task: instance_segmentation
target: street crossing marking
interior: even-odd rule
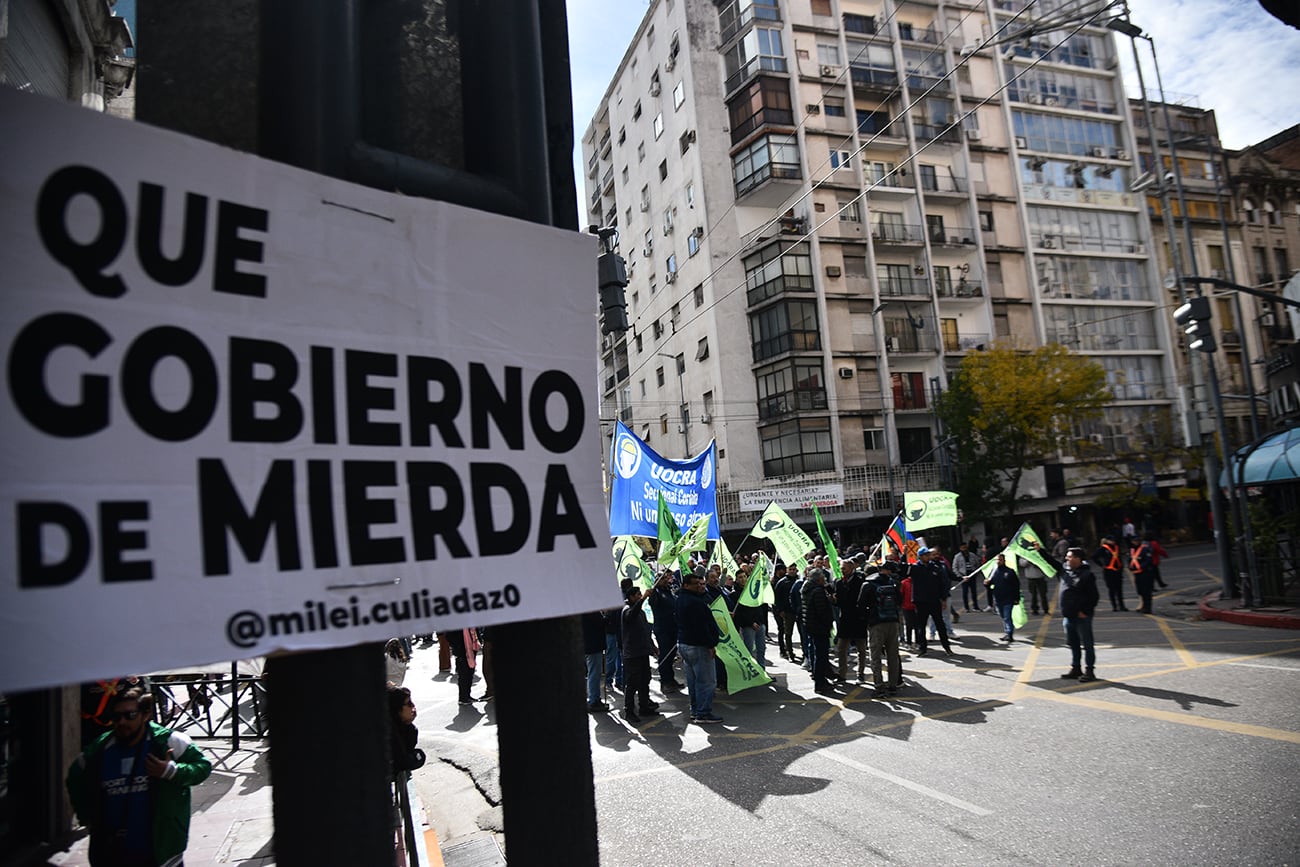
[[[1194,667],[1198,663],[1182,642],[1175,634],[1170,625],[1162,618],[1156,618],[1156,623],[1166,637],[1171,646],[1183,662],[1190,667]]]
[[[805,745],[804,748],[814,755],[831,760],[850,768],[892,783],[917,793],[979,816],[987,816],[992,814],[992,810],[979,806],[916,782],[859,762],[825,748],[819,749]]]
[[[1087,707],[1097,710],[1232,733],[1292,743],[1300,745],[1300,733],[1236,722],[1213,719],[1196,715],[1128,705],[1091,698],[1076,694],[1062,694],[1058,692],[1048,691],[1034,696],[1040,699]]]

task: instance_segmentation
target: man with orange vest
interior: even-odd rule
[[[1103,568],[1103,576],[1114,611],[1127,611],[1123,598],[1123,563],[1119,545],[1111,536],[1104,536],[1101,541],[1101,547],[1094,552],[1092,562]]]
[[[1152,614],[1152,596],[1154,587],[1155,573],[1153,563],[1153,548],[1148,540],[1134,540],[1134,546],[1130,552],[1130,560],[1129,567],[1134,579],[1135,589],[1140,598],[1140,606],[1137,613]]]

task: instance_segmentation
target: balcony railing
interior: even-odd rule
[[[765,420],[793,412],[800,411],[825,410],[827,406],[827,398],[825,389],[810,389],[769,396],[758,401],[759,418]]]
[[[745,177],[737,180],[735,186],[735,194],[737,199],[771,179],[787,180],[797,180],[802,177],[800,164],[796,163],[782,163],[768,162]]]
[[[913,92],[914,97],[920,93],[928,92],[938,94],[951,92],[952,86],[950,79],[946,77],[928,75],[912,72],[908,72],[907,77],[907,85]]]
[[[944,298],[977,298],[983,296],[983,287],[980,281],[961,278],[954,282],[937,281],[936,290],[939,297]]]
[[[909,295],[920,296],[927,296],[931,293],[930,282],[926,277],[884,277],[879,280],[880,294],[884,296],[896,297]]]
[[[881,90],[891,90],[898,85],[898,76],[896,70],[871,67],[855,66],[851,66],[851,78],[854,88]]]
[[[966,193],[969,189],[966,178],[957,176],[944,176],[936,175],[928,176],[922,172],[920,176],[922,190],[926,192],[943,193]]]
[[[914,123],[913,128],[918,141],[935,141],[953,143],[960,141],[961,133],[960,127],[947,124],[942,125],[922,123]]]
[[[938,45],[941,41],[941,35],[937,29],[932,26],[924,28],[917,28],[904,23],[899,23],[899,35],[902,40],[922,43],[932,45]]]
[[[761,72],[775,72],[784,73],[788,71],[787,61],[782,57],[760,55],[750,59],[741,67],[728,77],[725,86],[725,93],[730,94],[751,78]]]
[[[917,244],[923,241],[922,227],[918,225],[897,223],[878,223],[871,226],[871,237],[875,242]]]

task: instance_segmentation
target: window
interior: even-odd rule
[[[886,448],[885,437],[885,433],[883,429],[863,429],[864,448],[868,451],[884,451]]]
[[[1092,156],[1096,150],[1111,154],[1121,146],[1118,124],[1113,122],[1037,112],[1028,112],[1016,110],[1013,114],[1014,134],[1026,139],[1028,149],[1080,156]],[[936,118],[931,123],[940,123]]]
[[[856,197],[845,200],[837,200],[837,208],[840,221],[848,222],[861,223],[861,217],[860,202]]]
[[[629,181],[630,176],[629,172],[629,168],[625,166],[622,170],[621,175],[622,182],[625,186]]]
[[[677,356],[677,375],[680,376],[686,372],[686,358],[685,354],[679,353]]]
[[[742,260],[746,273],[747,301],[752,306],[786,291],[811,291],[813,287],[811,258],[809,246],[806,242],[794,244],[787,242],[776,242]]]
[[[1265,221],[1267,225],[1274,226],[1280,225],[1279,213],[1276,204],[1271,200],[1264,200],[1263,208],[1265,215]]]
[[[702,307],[704,303],[704,287],[702,283],[694,287],[693,294],[694,307],[698,308]]]
[[[776,78],[760,77],[748,85],[727,102],[731,129],[731,140],[734,145],[760,127],[768,124],[793,125],[794,121],[788,82]]]
[[[695,357],[697,361],[701,361],[706,360],[709,356],[708,338],[704,337],[699,340],[697,344],[697,352]]]
[[[684,81],[679,81],[673,91],[674,110],[680,109],[683,104],[685,99],[684,86]]]
[[[700,248],[700,240],[699,236],[696,232],[692,232],[687,235],[688,257],[692,257],[697,254]]]
[[[647,31],[646,36],[646,40],[647,46],[654,45],[655,29],[652,25]]]
[[[727,79],[724,90],[730,92],[761,71],[787,72],[788,66],[784,54],[780,30],[760,27],[752,30],[731,48],[725,52],[724,62]]]
[[[826,97],[823,102],[823,113],[828,117],[844,117],[846,116],[844,99],[840,98]]]
[[[994,227],[993,210],[981,210],[979,213],[979,228],[983,231],[992,231]]]
[[[834,469],[834,459],[831,440],[830,421],[827,417],[810,419],[796,419],[760,428],[761,449],[765,477],[771,477]]]
[[[944,219],[943,215],[935,215],[931,214],[926,216],[926,223],[928,235],[932,242],[942,243],[946,240]]]
[[[659,164],[658,170],[659,172],[659,177],[661,181],[666,180],[668,173],[668,165],[666,159]]]
[[[871,135],[902,136],[901,128],[890,128],[891,119],[887,110],[857,110],[856,114],[858,130],[862,135]]]
[[[1291,275],[1288,260],[1288,251],[1284,248],[1274,248],[1274,255],[1275,267],[1274,272],[1276,279],[1285,281],[1289,279]]]
[[[657,69],[652,74],[649,86],[649,91],[652,96],[658,96],[662,87],[659,73]]]
[[[637,334],[634,339],[636,353],[639,354],[643,353],[643,340],[641,335]],[[644,396],[644,380],[642,380],[642,393]]]
[[[824,16],[828,17],[832,15],[831,9],[830,0],[811,0],[811,11],[813,15]]]
[[[664,335],[664,329],[659,319],[656,319],[652,324],[652,331],[654,339],[658,340]],[[662,386],[662,381],[660,383]]]
[[[656,114],[653,124],[654,136],[656,140],[661,136],[664,130],[664,126],[662,112]]]
[[[661,434],[668,434],[668,414],[663,414],[660,418],[660,426]]]
[[[755,141],[732,158],[736,197],[741,196],[771,179],[798,179],[802,177],[797,140],[792,136],[765,136]]]
[[[632,117],[633,121],[638,120],[642,113],[641,101],[637,99],[637,101],[634,105]]]
[[[662,388],[665,383],[665,373],[664,368],[661,366],[656,369],[656,378],[657,386]]]
[[[843,15],[844,29],[847,32],[867,34],[875,34],[876,30],[874,17],[855,14],[846,13]]]
[[[668,274],[676,274],[678,268],[675,253],[668,255],[666,262],[666,269]]]
[[[761,361],[785,352],[819,350],[821,346],[815,302],[789,300],[773,305],[749,316],[754,361]]]
[[[1252,198],[1242,198],[1241,207],[1247,222],[1254,223],[1258,223],[1258,213],[1256,204]]]
[[[794,359],[777,365],[761,368],[755,372],[759,415],[760,420],[769,420],[794,411],[825,410],[827,406],[827,395],[822,373],[822,362],[806,359]]]
[[[719,24],[722,42],[727,42],[744,27],[755,20],[780,21],[780,15],[777,0],[731,0],[720,7]]]
[[[625,142],[626,138],[626,132],[625,127],[620,127],[619,133],[618,135],[617,142],[620,146]]]
[[[817,43],[817,51],[818,63],[821,65],[834,66],[838,67],[840,63],[840,55],[839,46],[835,44]]]
[[[637,150],[638,162],[643,162],[645,158],[645,145],[644,140],[638,144]]]
[[[926,396],[924,375],[920,373],[891,373],[892,388],[894,401],[894,409],[899,410],[926,410]]]
[[[695,139],[695,132],[692,130],[688,130],[679,137],[679,145],[681,154],[686,154]]]
[[[640,206],[642,211],[648,211],[650,206],[650,193],[648,185],[644,185],[641,190],[640,201]],[[649,237],[646,242],[649,243]]]
[[[646,397],[647,393],[646,380],[643,378],[639,380],[639,391],[640,397]]]
[[[850,152],[846,150],[831,149],[829,153],[829,159],[832,169],[851,168],[851,159]]]
[[[686,184],[685,191],[685,196],[688,207],[693,208],[695,203],[695,189],[693,181],[691,181]]]

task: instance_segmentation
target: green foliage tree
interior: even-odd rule
[[[1003,519],[1009,526],[1019,503],[1028,498],[1020,493],[1023,473],[1056,452],[1075,425],[1098,417],[1111,396],[1107,388],[1104,367],[1055,343],[1028,350],[1019,349],[1012,342],[1000,341],[987,350],[969,353],[959,366],[947,392],[941,396],[935,409],[955,447],[959,494],[964,511],[984,519]]]

